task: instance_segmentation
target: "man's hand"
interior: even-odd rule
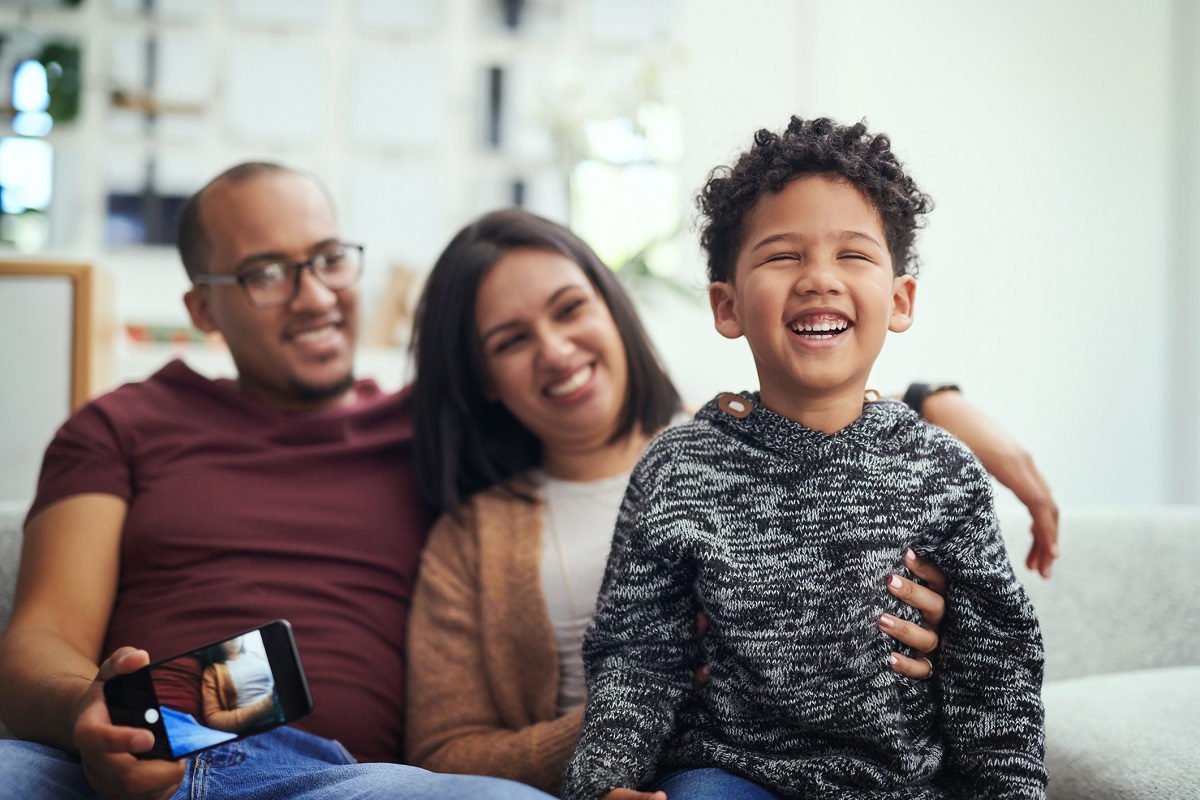
[[[928,584],[923,586],[894,574],[890,577],[887,586],[888,591],[903,602],[919,611],[922,616],[922,625],[917,625],[889,614],[884,614],[877,623],[880,630],[928,657],[935,653],[938,643],[938,633],[945,609],[946,579],[944,573],[930,562],[918,556],[910,549],[905,552],[904,561],[906,567]],[[893,651],[892,655],[892,668],[895,672],[917,679],[928,678],[933,673],[932,662],[922,657],[914,659]]]
[[[139,760],[132,754],[149,750],[154,744],[154,734],[144,729],[112,725],[103,696],[103,681],[119,674],[127,674],[147,664],[150,659],[146,651],[126,647],[118,650],[102,664],[96,679],[85,695],[73,732],[73,741],[79,752],[85,774],[90,784],[103,798],[119,798],[131,800],[158,800],[172,795],[182,782],[186,761]]]

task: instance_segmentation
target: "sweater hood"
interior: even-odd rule
[[[811,455],[830,446],[847,445],[873,452],[888,453],[900,449],[921,419],[903,403],[891,400],[883,400],[864,403],[862,416],[832,435],[809,428],[763,407],[758,392],[738,392],[718,395],[702,407],[695,418],[711,424],[732,436],[774,451],[786,457],[799,458]],[[728,410],[731,399],[736,406],[733,411]]]

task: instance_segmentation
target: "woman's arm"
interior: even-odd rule
[[[248,705],[226,709],[221,701],[222,692],[219,679],[220,665],[213,664],[205,670],[202,681],[202,714],[205,725],[213,729],[234,733],[239,733],[252,726],[271,719],[275,711],[274,699],[270,693]],[[229,680],[228,674],[225,679]]]
[[[1028,510],[1032,519],[1031,531],[1034,541],[1025,562],[1028,568],[1036,570],[1045,578],[1050,577],[1054,559],[1058,557],[1058,509],[1047,483],[1036,467],[1032,457],[1020,444],[968,402],[959,391],[941,391],[926,396],[918,411],[927,421],[952,433],[972,450],[988,472],[1015,494]]]
[[[485,775],[520,781],[557,794],[562,771],[577,739],[582,717],[582,708],[558,718],[514,728],[505,724],[503,712],[489,687],[491,678],[485,638],[505,635],[485,630],[481,615],[478,541],[472,533],[473,517],[467,515],[462,525],[445,515],[435,526],[424,549],[408,629],[408,693],[406,750],[408,763],[438,772]]]

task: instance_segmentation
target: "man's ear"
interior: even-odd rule
[[[194,326],[199,330],[205,333],[212,333],[218,329],[212,319],[209,306],[209,294],[202,287],[194,286],[184,294],[183,299]]]
[[[913,322],[913,314],[915,302],[916,280],[910,275],[895,277],[893,285],[893,307],[888,329],[893,332],[903,332],[909,329]]]
[[[735,290],[732,283],[722,281],[709,284],[709,297],[716,330],[723,336],[730,339],[736,339],[744,334],[738,318]]]

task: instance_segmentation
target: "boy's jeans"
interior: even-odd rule
[[[484,800],[546,800],[550,796],[522,784],[490,778],[437,774],[409,766],[382,763],[356,764],[341,744],[285,727],[203,752],[190,758],[184,781],[171,800],[232,800],[252,797],[256,800],[332,800],[344,798],[401,798],[405,800],[438,800],[469,797]],[[59,798],[97,800],[98,795],[88,786],[78,759],[62,751],[34,743],[7,740],[0,742],[0,800]]]
[[[666,792],[669,800],[778,800],[774,794],[754,783],[717,768],[697,768],[673,771],[662,776],[653,784],[651,790],[661,790]]]

